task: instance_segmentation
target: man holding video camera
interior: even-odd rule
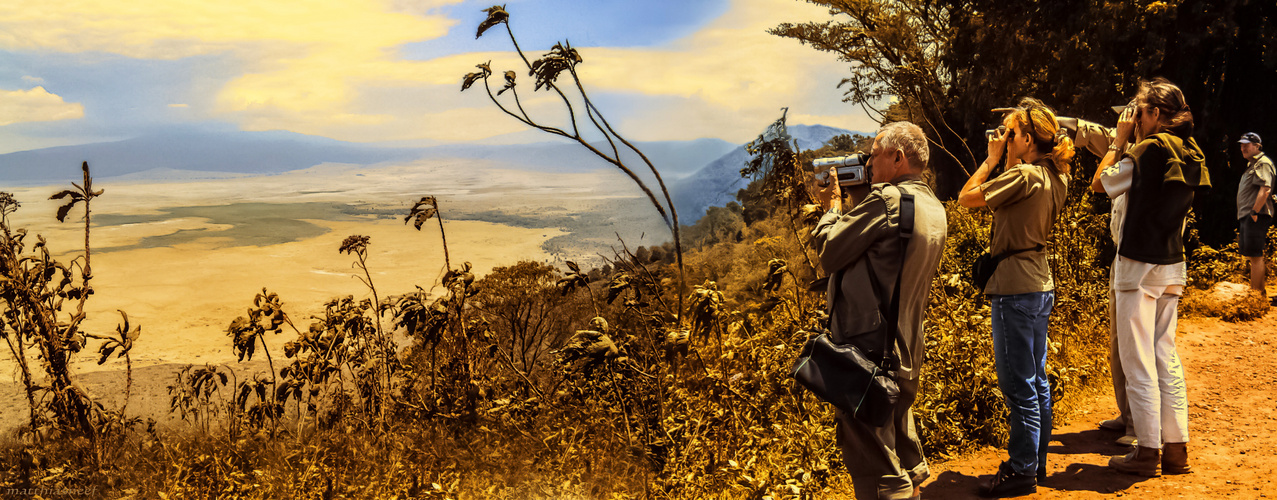
[[[828,184],[818,184],[813,193],[826,212],[813,232],[822,268],[831,276],[828,292],[832,299],[830,329],[835,342],[853,344],[867,352],[881,353],[884,343],[880,303],[891,301],[898,281],[898,340],[895,344],[900,364],[897,374],[900,396],[892,418],[884,426],[874,427],[838,411],[835,434],[858,499],[901,499],[918,497],[918,487],[930,474],[915,428],[911,407],[918,390],[918,378],[924,357],[923,318],[930,286],[939,265],[947,230],[946,212],[922,176],[930,156],[926,138],[919,126],[902,121],[884,125],[875,139],[866,164],[867,175],[843,175],[841,183],[833,170]],[[913,196],[914,213],[912,237],[900,231],[902,193]],[[864,197],[844,208],[841,194],[844,187],[853,191],[868,190]],[[900,259],[901,245],[905,246],[903,268]]]

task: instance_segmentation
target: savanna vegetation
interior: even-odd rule
[[[4,305],[2,335],[19,367],[31,418],[0,450],[0,492],[7,488],[91,488],[96,496],[150,498],[817,498],[851,488],[833,442],[831,409],[794,384],[788,373],[825,300],[808,286],[821,275],[808,235],[818,216],[804,188],[811,159],[866,148],[866,137],[838,136],[817,151],[793,152],[782,130],[749,144],[754,157],[741,171],[755,180],[725,207],[715,207],[693,225],[681,225],[664,189],[649,189],[618,151],[631,146],[607,125],[573,69],[584,59],[565,42],[534,62],[521,54],[539,89],[558,93],[573,115],[566,127],[537,123],[518,106],[517,72],[506,72],[505,87],[493,93],[486,63],[464,78],[463,89],[482,81],[494,103],[507,90],[513,102],[501,108],[532,127],[580,140],[577,119],[607,133],[609,149],[593,149],[632,178],[671,227],[670,244],[631,248],[621,240],[598,270],[518,261],[476,277],[463,256],[448,254],[444,203],[428,195],[403,212],[424,243],[444,248],[446,275],[403,296],[382,296],[369,270],[394,264],[369,259],[370,237],[352,234],[333,250],[349,257],[370,298],[336,297],[314,318],[292,317],[287,299],[265,289],[245,299],[246,315],[227,319],[226,340],[241,361],[266,358],[269,371],[252,371],[240,363],[186,367],[169,384],[170,407],[186,424],[163,430],[122,407],[109,409],[78,390],[67,366],[69,355],[96,344],[101,357],[129,357],[139,330],[125,315],[114,333],[82,332],[83,304],[91,297],[90,203],[97,195],[86,163],[83,184],[53,195],[69,201],[56,215],[61,220],[81,206],[86,240],[82,256],[59,263],[43,241],[8,223],[18,203],[0,193],[0,298]],[[926,321],[927,357],[916,418],[932,459],[942,459],[1006,439],[1005,408],[996,386],[986,302],[969,283],[967,266],[988,241],[989,214],[948,203],[949,240],[933,286]],[[1067,418],[1084,393],[1108,382],[1106,292],[1111,259],[1107,201],[1074,182],[1048,255],[1057,288],[1048,365],[1059,418]],[[1193,224],[1190,276],[1196,293],[1223,279],[1241,280],[1234,246],[1208,244]],[[867,7],[907,9],[864,19],[921,23],[968,19],[946,4],[866,3]],[[889,116],[942,117],[923,113],[926,95],[890,88],[905,104],[886,110]],[[493,7],[478,34],[501,25],[515,42],[505,8]],[[1268,305],[1231,306],[1229,319],[1248,319]],[[564,74],[579,94],[572,99],[557,85]],[[1082,155],[1079,176],[1093,170],[1096,159]],[[922,61],[948,60],[959,55],[925,52]],[[958,138],[937,137],[937,145],[958,146]],[[1121,85],[1095,102],[1121,96]],[[861,13],[840,1],[831,8]]]

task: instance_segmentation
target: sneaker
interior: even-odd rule
[[[1000,466],[998,471],[986,487],[981,489],[980,495],[987,498],[1003,498],[1023,496],[1035,493],[1037,485],[1037,476],[1020,474],[1013,471],[1008,464],[1004,462]],[[1039,476],[1046,471],[1039,468]]]
[[[1136,436],[1130,435],[1124,435],[1116,440],[1115,443],[1121,446],[1133,447],[1138,445],[1138,440]]]
[[[1099,425],[1100,429],[1123,432],[1126,430],[1126,424],[1119,418],[1115,418],[1102,421]]]

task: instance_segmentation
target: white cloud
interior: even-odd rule
[[[475,140],[527,129],[512,118],[498,113],[479,87],[459,94],[461,77],[479,62],[492,60],[496,85],[505,69],[517,69],[520,80],[520,95],[529,111],[564,124],[566,116],[546,92],[531,93],[532,82],[514,52],[461,54],[423,62],[398,59],[398,46],[442,36],[457,21],[440,16],[438,8],[461,0],[300,0],[293,2],[264,2],[253,0],[176,0],[143,4],[130,0],[0,1],[0,49],[70,52],[100,51],[138,58],[172,59],[227,51],[246,64],[215,94],[210,116],[231,120],[250,130],[283,129],[355,141],[423,139]],[[812,119],[828,125],[867,129],[864,111],[841,101],[841,91],[834,87],[847,70],[833,56],[765,32],[780,22],[828,19],[827,9],[796,0],[733,0],[724,15],[683,39],[650,49],[582,47],[581,76],[593,96],[615,103],[630,101],[626,116],[608,114],[624,135],[637,141],[714,136],[736,142],[749,140],[778,115],[780,106],[789,106],[791,121]],[[540,47],[527,55],[540,56]]]
[[[23,81],[30,84],[42,84],[45,82],[43,78],[27,75],[22,76]]]
[[[170,108],[190,108],[189,104],[183,103],[171,103],[167,105]]]
[[[624,49],[591,49],[580,72],[590,84],[611,90],[654,96],[676,96],[683,99],[669,107],[648,108],[640,112],[652,118],[632,120],[642,139],[650,140],[709,135],[739,142],[751,139],[780,114],[779,107],[789,107],[789,123],[815,123],[862,130],[876,129],[877,125],[857,107],[841,101],[842,93],[836,86],[845,72],[845,63],[838,62],[833,54],[819,52],[796,41],[768,34],[766,30],[786,21],[799,22],[829,18],[827,9],[793,0],[734,0],[726,14],[696,33],[669,46],[650,50]],[[661,113],[678,119],[659,119]]]
[[[792,0],[735,0],[725,14],[694,34],[661,47],[645,49],[577,47],[585,62],[579,66],[582,79],[596,101],[607,101],[602,110],[625,137],[637,140],[674,140],[713,136],[735,142],[749,141],[780,114],[780,107],[790,107],[789,123],[816,123],[862,131],[876,130],[877,124],[856,106],[841,101],[842,91],[835,88],[847,70],[833,55],[816,51],[795,41],[768,34],[765,30],[785,21],[798,22],[828,18],[827,9]],[[510,54],[461,54],[426,62],[422,74],[439,84],[454,83],[478,61],[493,59],[494,83],[499,83],[502,70],[518,69],[523,98],[530,94],[524,64]],[[561,110],[550,117],[565,117]]]
[[[338,46],[360,49],[378,49],[406,42],[442,36],[455,21],[439,16],[414,15],[394,6],[397,2],[377,0],[308,0],[282,1],[230,0],[168,0],[161,2],[138,2],[130,0],[68,0],[53,2],[42,0],[13,0],[0,4],[0,48],[48,50],[73,53],[93,51],[119,54],[134,58],[173,59],[228,50],[262,50],[272,57],[287,54],[305,57],[311,47]],[[461,0],[420,0],[418,10],[426,10],[455,3]]]
[[[274,108],[312,119],[361,123],[378,119],[374,114],[348,108],[362,83],[406,78],[421,82],[414,64],[393,61],[396,46],[443,36],[455,21],[440,15],[420,14],[461,0],[422,0],[409,3],[402,0],[303,0],[284,2],[248,0],[173,0],[145,3],[128,0],[72,0],[54,3],[43,0],[0,1],[0,49],[62,52],[67,53],[98,52],[113,53],[133,58],[169,60],[212,53],[230,53],[245,62],[242,75],[234,79],[218,94],[219,112],[235,113],[258,108]]]
[[[84,114],[83,104],[75,103],[66,103],[61,96],[49,93],[42,87],[36,87],[29,90],[0,90],[0,126],[26,122],[54,121],[83,118]]]

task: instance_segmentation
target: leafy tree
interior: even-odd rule
[[[666,249],[661,246],[651,246],[649,249],[650,261],[654,263],[659,263],[664,261],[666,256]]]
[[[745,188],[739,189],[735,195],[737,202],[729,202],[729,206],[722,207],[738,215],[746,226],[769,217],[776,207],[776,201],[764,191],[763,181],[755,180],[748,184]]]
[[[643,264],[651,263],[651,253],[647,248],[643,246],[638,246],[634,253],[636,262]]]
[[[829,8],[831,20],[781,23],[770,33],[798,40],[814,49],[834,53],[850,65],[850,74],[839,83],[846,101],[862,107],[884,122],[907,119],[922,126],[939,152],[932,155],[941,197],[953,197],[977,162],[982,160],[983,143],[982,133],[997,117],[989,110],[1012,103],[1026,95],[1042,98],[1063,115],[1114,123],[1109,106],[1121,104],[1134,93],[1140,79],[1164,75],[1183,89],[1196,117],[1196,138],[1206,152],[1215,187],[1195,207],[1204,221],[1224,221],[1228,224],[1208,224],[1202,240],[1214,244],[1231,238],[1232,216],[1228,213],[1241,159],[1234,142],[1245,131],[1268,131],[1277,101],[1265,98],[1277,76],[1277,53],[1268,41],[1277,37],[1277,3],[1242,0],[1135,0],[1128,2],[1094,2],[1079,0],[1048,2],[1003,2],[992,0],[808,0]]]
[[[733,240],[737,234],[745,228],[746,224],[739,204],[731,202],[731,207],[709,207],[705,215],[692,226],[685,228],[684,235],[688,247],[699,248],[720,242]]]
[[[570,333],[568,317],[563,309],[570,299],[554,289],[560,273],[552,266],[532,261],[523,261],[510,266],[497,267],[475,283],[479,291],[476,297],[477,307],[488,316],[498,344],[509,349],[512,357],[524,373],[532,373],[548,352],[561,346]]]
[[[783,23],[771,30],[772,34],[795,39],[818,50],[836,53],[840,60],[851,63],[851,74],[838,84],[845,89],[844,100],[855,104],[884,122],[887,110],[879,107],[894,98],[904,105],[909,117],[924,128],[932,142],[948,153],[948,162],[959,167],[974,163],[974,155],[964,148],[951,147],[961,143],[962,134],[954,130],[947,118],[948,107],[946,97],[952,75],[944,56],[953,38],[949,23],[951,8],[950,3],[915,0],[888,2],[878,0],[810,0],[816,4],[826,6],[835,19],[823,22]],[[965,157],[957,156],[958,149],[964,150]]]

